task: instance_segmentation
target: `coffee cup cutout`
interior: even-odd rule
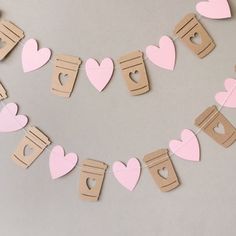
[[[1,40],[0,47],[0,60],[2,60],[8,55],[24,36],[24,32],[19,28],[11,22],[3,20],[0,23],[0,42]]]
[[[76,82],[79,68],[82,62],[80,58],[71,56],[63,55],[57,55],[54,62],[54,69],[52,77],[52,85],[51,89],[52,93],[58,96],[66,97],[66,98],[70,97],[73,91],[74,86]]]
[[[51,143],[48,137],[41,131],[38,128],[34,127],[30,127],[26,134],[19,144],[16,150],[12,156],[12,158],[16,163],[24,168],[28,168],[41,154],[50,143]]]
[[[118,62],[122,71],[122,74],[126,82],[128,88],[131,94],[135,96],[140,95],[146,93],[150,90],[149,85],[148,75],[147,74],[145,64],[143,58],[143,53],[140,51],[136,51],[121,57]]]
[[[90,190],[96,186],[96,180],[95,179],[88,178],[87,177],[86,184]]]
[[[159,187],[161,191],[166,192],[170,191],[179,186],[180,184],[173,165],[170,158],[168,154],[168,150],[166,149],[160,149],[160,150],[147,154],[143,159],[149,170],[155,182]]]
[[[236,130],[235,128],[225,116],[219,111],[215,105],[214,105],[210,107],[209,107],[200,115],[195,119],[195,125],[200,128],[214,140],[219,144],[225,147],[226,148],[232,145],[236,140]]]
[[[7,42],[3,41],[4,40],[0,38],[0,48],[1,48],[5,47],[6,43]]]
[[[168,170],[165,166],[164,168],[158,170],[158,173],[162,178],[167,179],[168,177]]]
[[[213,40],[201,23],[199,22],[194,13],[190,13],[181,20],[177,25],[174,30],[174,33],[193,51],[199,58],[203,58],[209,54],[215,47],[216,46]]]
[[[93,160],[84,160],[82,164],[80,175],[80,197],[82,200],[93,201],[98,201],[101,191],[103,183],[105,176],[106,169],[108,168],[108,165],[102,162]]]
[[[6,89],[4,87],[0,81],[0,101],[1,101],[7,98],[8,97]]]

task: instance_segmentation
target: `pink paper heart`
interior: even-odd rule
[[[169,70],[174,70],[176,57],[175,46],[171,38],[167,36],[162,36],[160,40],[159,41],[159,47],[152,45],[148,46],[146,49],[146,54],[149,60],[154,64],[162,68]]]
[[[185,129],[184,129],[181,134],[181,140],[183,141],[176,140],[172,140],[169,142],[169,146],[172,152],[181,158],[185,160],[194,161],[199,161],[200,159],[200,149],[198,140],[196,136],[191,130]]]
[[[71,171],[76,165],[78,161],[78,158],[76,154],[74,153],[70,153],[66,155],[64,155],[64,149],[59,145],[54,147],[50,154],[49,161],[50,172],[51,174],[52,179],[56,179],[65,175]]]
[[[236,108],[236,80],[231,78],[229,78],[225,80],[224,84],[226,91],[227,92],[218,92],[215,96],[215,100],[222,106],[233,108]]]
[[[230,18],[231,16],[231,12],[230,7],[227,0],[207,0],[209,1],[205,1],[199,2],[196,6],[196,10],[197,10],[199,14],[208,18],[215,19],[219,19]]]
[[[41,67],[46,64],[49,60],[51,56],[51,50],[48,48],[43,48],[38,50],[38,45],[36,40],[34,39],[29,39],[24,45],[22,51],[22,60],[23,70],[25,73],[28,72],[33,71]]]
[[[100,66],[97,61],[91,58],[86,61],[86,66],[85,64],[86,69],[86,73],[88,77],[88,78],[94,87],[100,92],[104,89],[111,79],[113,74],[114,69],[114,65],[112,60],[110,58],[106,58],[101,61]]]
[[[122,163],[123,162],[118,161],[113,164],[113,173],[115,177],[121,185],[128,189],[130,191],[132,191],[134,189],[138,182],[140,176],[141,170],[139,161],[135,158],[132,158],[128,161],[127,166]]]
[[[28,121],[28,120],[27,116],[23,115],[17,115],[18,112],[18,108],[17,104],[13,103],[9,103],[3,107],[0,113],[0,132],[11,132],[19,130],[23,128],[27,125]]]

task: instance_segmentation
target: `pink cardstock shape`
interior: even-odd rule
[[[22,50],[22,56],[21,54],[23,70],[26,74],[26,72],[30,72],[36,70],[40,68],[44,65],[50,60],[51,54],[51,50],[48,48],[42,48],[38,50],[38,44],[36,40],[34,39],[30,39],[25,42],[25,43]]]
[[[173,71],[175,67],[176,55],[176,53],[175,46],[173,41],[170,37],[166,36],[162,36],[160,40],[159,41],[159,47],[157,46],[151,45],[147,46],[146,50],[146,54],[149,60],[154,64],[162,68]]]
[[[15,103],[9,103],[5,105],[0,112],[0,132],[13,132],[19,130],[23,128],[27,125],[28,121],[28,117],[24,115],[17,115],[18,113],[18,105]]]
[[[78,161],[78,157],[77,154],[73,153],[69,153],[66,155],[64,154],[64,150],[62,146],[58,145],[52,149],[52,150],[50,154],[49,161],[49,166],[52,179],[56,179],[61,177],[67,174],[74,169]]]
[[[112,166],[114,176],[120,184],[130,191],[133,191],[139,180],[141,172],[141,168],[139,160],[136,158],[131,158],[126,165],[119,161],[113,163],[113,168]]]
[[[196,7],[197,12],[203,16],[212,19],[218,19],[231,18],[231,12],[229,4],[227,0],[210,0],[206,1],[202,1],[197,4]]]
[[[227,78],[224,83],[225,89],[227,91],[219,92],[215,95],[215,100],[222,106],[228,107],[231,108],[236,108],[236,80],[232,78]]]
[[[171,140],[169,143],[169,147],[171,151],[179,157],[185,160],[192,161],[200,161],[200,149],[199,142],[196,136],[192,131],[188,129],[184,129],[181,133],[181,140]]]
[[[114,71],[114,66],[113,62],[111,58],[104,58],[100,64],[95,60],[95,59],[91,58],[87,60],[86,63],[85,67],[87,76],[92,85],[100,92],[105,88],[111,79]]]

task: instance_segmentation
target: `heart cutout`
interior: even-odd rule
[[[34,39],[29,39],[24,45],[22,51],[22,56],[21,54],[23,70],[26,74],[26,72],[30,72],[38,69],[44,65],[48,62],[51,56],[51,50],[48,48],[43,48],[38,50],[38,44],[36,40]]]
[[[230,18],[231,16],[231,12],[229,4],[227,0],[209,0],[207,1],[202,1],[197,4],[196,7],[197,12],[203,16],[213,19],[219,19]]]
[[[172,140],[169,142],[169,146],[172,152],[182,159],[190,161],[199,161],[200,159],[200,148],[198,140],[196,136],[192,131],[188,129],[184,129],[181,133],[181,140]]]
[[[138,70],[133,71],[135,72],[130,72],[129,75],[130,78],[133,82],[138,83],[140,79],[140,74]]]
[[[118,182],[123,186],[130,191],[133,191],[139,180],[141,172],[140,162],[135,158],[131,158],[126,165],[119,161],[115,162],[113,165],[112,170],[113,168],[113,173]]]
[[[92,85],[100,92],[105,88],[111,79],[114,71],[114,65],[112,59],[108,58],[103,59],[99,66],[97,61],[92,58],[91,58],[87,60],[86,63],[85,67],[87,76]]]
[[[162,36],[160,40],[159,41],[159,47],[153,45],[149,45],[146,49],[146,54],[149,60],[154,64],[162,68],[173,71],[175,67],[176,55],[175,46],[173,41],[170,37],[166,36]]]
[[[202,41],[202,39],[200,35],[196,32],[194,35],[195,36],[190,37],[191,42],[198,45],[201,45]]]
[[[236,80],[232,78],[227,78],[224,83],[225,89],[227,91],[219,92],[215,95],[215,100],[222,106],[233,108],[236,108]]]
[[[0,49],[5,47],[6,43],[7,42],[3,41],[4,40],[0,38]]]
[[[28,145],[27,144],[24,148],[23,154],[24,152],[24,157],[28,157],[34,152],[34,148],[33,148]]]
[[[168,169],[166,167],[162,167],[164,168],[158,170],[158,173],[162,178],[167,179],[168,177]]]
[[[0,113],[0,132],[11,132],[19,130],[23,128],[27,125],[28,121],[28,120],[27,116],[23,115],[17,115],[18,112],[18,108],[17,104],[13,103],[9,103],[3,107]]]
[[[60,73],[59,76],[59,81],[62,86],[64,86],[68,81],[70,79],[68,74],[66,74]]]
[[[222,123],[218,123],[218,124],[214,129],[215,132],[221,134],[225,134],[225,129]]]
[[[96,186],[96,179],[92,178],[87,178],[86,181],[87,186],[89,189],[90,190]]]
[[[74,153],[69,153],[66,155],[64,155],[64,149],[60,145],[56,145],[52,150],[50,154],[49,161],[49,166],[52,179],[56,179],[65,175],[72,171],[76,165],[78,161],[78,158],[76,154]]]

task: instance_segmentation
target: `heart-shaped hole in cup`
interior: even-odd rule
[[[31,146],[27,145],[24,147],[24,156],[26,157],[30,156],[33,152],[34,150]]]
[[[69,75],[67,74],[60,73],[59,76],[59,81],[62,86],[66,84],[67,83],[69,79]]]
[[[92,178],[87,178],[86,182],[87,186],[89,189],[90,190],[96,186],[96,179]]]
[[[130,71],[129,76],[133,82],[138,83],[140,79],[140,74],[138,70],[133,71],[135,72],[131,72]]]
[[[196,32],[195,34],[194,32],[194,36],[190,37],[191,42],[195,44],[200,45],[202,43],[202,39],[200,35]]]
[[[167,179],[168,177],[168,169],[166,167],[162,167],[164,168],[158,170],[158,173],[162,178]]]
[[[0,48],[4,48],[6,44],[5,40],[4,42],[3,39],[0,38]]]
[[[225,130],[223,124],[222,123],[218,123],[218,124],[214,129],[215,132],[221,134],[225,134]]]

